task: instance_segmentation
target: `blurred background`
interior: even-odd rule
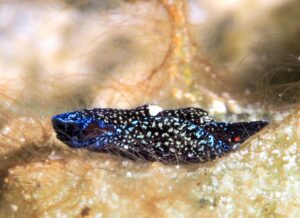
[[[300,46],[299,42],[300,26],[300,2],[296,0],[243,0],[206,1],[200,0],[178,1],[159,0],[155,1],[123,0],[105,0],[23,1],[19,0],[11,1],[1,0],[0,7],[0,103],[2,114],[2,122],[6,122],[9,116],[23,115],[28,116],[49,116],[60,112],[87,107],[106,107],[129,108],[148,103],[155,103],[167,108],[194,106],[206,109],[218,119],[257,118],[269,118],[274,110],[286,110],[299,103],[300,91]]]

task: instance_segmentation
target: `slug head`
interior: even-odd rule
[[[105,143],[108,138],[115,133],[115,129],[112,125],[108,125],[104,123],[104,121],[100,119],[96,119],[88,115],[82,111],[76,111],[74,112],[64,113],[52,117],[52,124],[55,131],[57,135],[57,138],[69,146],[78,148],[81,147],[94,147],[92,146],[102,147]]]

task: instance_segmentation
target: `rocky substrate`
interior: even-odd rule
[[[33,143],[24,143],[20,146],[15,146],[12,152],[7,152],[7,146],[1,150],[2,166],[2,180],[0,211],[0,217],[237,217],[241,216],[260,217],[297,217],[300,213],[300,172],[299,168],[300,158],[300,109],[277,123],[273,123],[247,141],[239,150],[219,159],[206,164],[178,165],[166,165],[155,162],[135,162],[111,155],[82,150],[70,149],[56,140],[47,123],[42,125],[49,134],[34,134],[26,138]],[[28,120],[18,123],[18,128],[26,127],[22,134],[33,130],[28,127]],[[3,148],[5,142],[2,135],[1,143]],[[12,138],[18,137],[14,130]],[[8,161],[13,158],[13,164]],[[36,125],[32,121],[31,126]]]

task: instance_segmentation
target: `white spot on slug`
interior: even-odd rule
[[[149,105],[148,109],[151,116],[155,116],[162,111],[163,111],[163,109],[157,105]]]

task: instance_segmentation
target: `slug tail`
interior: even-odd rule
[[[220,140],[229,145],[233,148],[238,144],[240,144],[247,140],[250,137],[255,134],[269,124],[267,121],[252,121],[250,122],[239,122],[235,123],[217,122],[212,125],[209,125],[205,127],[206,131],[207,131],[214,135],[216,139]]]

